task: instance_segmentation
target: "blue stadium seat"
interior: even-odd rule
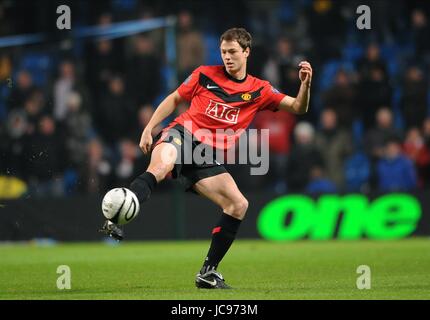
[[[210,33],[206,33],[203,35],[206,53],[205,62],[205,64],[210,65],[217,65],[222,64],[222,60],[219,53],[219,36]]]
[[[402,47],[395,44],[381,44],[380,47],[381,56],[384,61],[385,61],[387,65],[388,76],[394,78],[398,76],[400,72],[401,62],[399,58],[402,56],[402,51],[403,53]]]
[[[364,47],[358,44],[353,43],[349,43],[344,46],[344,47],[342,51],[342,56],[344,60],[349,62],[354,63],[362,57],[363,57],[365,51]]]
[[[357,119],[353,121],[352,128],[352,135],[354,146],[359,147],[363,146],[362,145],[364,134],[364,126],[362,120]]]
[[[390,44],[386,43],[384,44],[380,44],[380,51],[381,57],[385,60],[390,60],[397,56],[398,55],[400,51],[398,46],[394,44]]]
[[[370,175],[370,162],[367,156],[363,152],[359,151],[346,159],[344,166],[345,179],[345,183],[347,191],[352,192],[357,192],[361,191],[362,187],[368,182]]]
[[[340,61],[338,60],[332,60],[326,63],[325,63],[323,67],[322,68],[321,73],[318,79],[318,86],[321,90],[325,90],[329,88],[333,83],[335,76],[341,65]]]
[[[336,75],[340,68],[347,72],[351,72],[355,70],[354,64],[350,61],[344,60],[331,60],[325,64],[322,68],[321,74],[318,80],[318,86],[321,90],[325,90],[329,88],[333,83]]]
[[[291,1],[284,1],[286,0],[282,1],[281,2],[278,13],[279,18],[282,22],[287,23],[293,23],[296,21],[297,17],[297,13],[294,6]]]
[[[50,72],[52,71],[53,64],[51,59],[48,54],[40,53],[26,53],[21,59],[19,65],[19,69],[24,69],[28,71],[32,75],[33,81],[37,86],[44,86],[49,79]]]
[[[113,0],[112,3],[112,8],[116,11],[131,11],[135,10],[138,4],[137,0]]]

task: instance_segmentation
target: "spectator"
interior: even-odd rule
[[[383,74],[385,79],[387,76],[387,68],[385,63],[382,59],[380,55],[380,49],[377,43],[371,43],[367,48],[365,57],[362,58],[357,61],[357,69],[360,81],[367,81],[371,79],[371,71],[376,68],[380,70]]]
[[[385,73],[384,69],[379,66],[371,66],[369,72],[369,77],[362,80],[358,83],[358,86],[356,98],[356,109],[360,111],[360,116],[366,129],[371,128],[374,124],[375,115],[377,110],[382,107],[391,105],[392,95],[392,90]]]
[[[178,33],[177,37],[178,57],[178,79],[180,83],[185,80],[193,70],[204,63],[205,51],[203,35],[193,27],[193,17],[189,11],[181,11],[178,16]]]
[[[407,132],[405,140],[403,144],[403,150],[406,156],[413,161],[418,175],[418,183],[420,187],[423,187],[430,182],[429,180],[430,162],[430,149],[426,145],[419,129],[414,127]]]
[[[90,115],[87,111],[82,109],[82,99],[79,93],[73,92],[68,96],[67,107],[68,108],[65,123],[65,127],[67,134],[65,142],[66,144],[69,166],[79,171],[83,166],[87,156],[86,151],[87,145],[91,132],[91,119]]]
[[[104,151],[103,144],[99,139],[94,137],[95,138],[91,139],[87,145],[87,150],[88,160],[84,169],[83,179],[82,184],[82,191],[85,193],[104,193],[108,191],[112,181],[112,167],[111,162],[108,157]]]
[[[29,98],[35,88],[32,77],[28,71],[22,69],[17,75],[17,79],[16,84],[13,85],[8,100],[8,110],[10,110],[18,108],[22,108],[24,104]]]
[[[30,134],[34,133],[36,131],[39,121],[43,114],[47,112],[43,95],[39,90],[34,90],[24,103],[24,111],[26,115],[27,127],[27,133]]]
[[[103,13],[99,15],[97,22],[98,26],[101,27],[106,27],[111,25],[113,20],[112,15],[111,13],[107,12],[103,12]]]
[[[376,118],[376,125],[368,131],[365,137],[365,150],[368,155],[373,159],[377,158],[377,159],[381,158],[384,154],[385,145],[386,141],[392,138],[401,138],[401,132],[394,127],[393,120],[393,114],[389,108],[383,107],[377,111]]]
[[[310,175],[310,181],[307,186],[306,188],[306,192],[309,193],[313,194],[324,193],[333,193],[337,192],[337,189],[335,183],[325,176],[322,167],[321,167],[317,165],[311,168]]]
[[[430,148],[430,117],[428,117],[424,119],[422,126],[422,132],[424,140],[428,148]]]
[[[91,47],[89,49],[87,64],[86,66],[87,74],[93,95],[96,112],[101,112],[102,108],[99,104],[102,93],[106,91],[110,78],[115,74],[122,71],[121,62],[121,56],[113,46],[113,40],[101,39],[91,43]]]
[[[315,137],[315,144],[322,156],[326,165],[327,178],[334,182],[339,190],[341,189],[344,184],[344,173],[341,169],[346,158],[348,156],[352,153],[352,140],[348,131],[338,127],[337,116],[333,109],[325,109],[321,114],[321,130],[317,131]]]
[[[138,112],[138,124],[134,129],[133,140],[137,143],[139,143],[142,132],[149,122],[154,112],[154,108],[151,104],[146,104],[141,107]],[[163,128],[161,124],[159,124],[153,129],[152,133],[154,137],[159,133],[162,129]]]
[[[317,165],[323,168],[323,161],[322,156],[314,144],[314,128],[307,122],[299,122],[294,129],[295,144],[292,148],[288,161],[286,171],[286,175],[288,190],[288,192],[303,192],[310,181],[310,172],[311,168]]]
[[[323,92],[323,98],[322,96],[323,105],[334,110],[336,113],[340,124],[346,128],[350,128],[357,112],[354,108],[355,89],[351,82],[349,75],[343,70],[339,70],[336,75],[335,79],[335,83],[325,92]]]
[[[104,109],[102,113],[98,115],[98,129],[103,141],[111,147],[121,139],[126,137],[131,133],[131,129],[135,126],[136,116],[134,113],[133,103],[126,92],[124,82],[122,76],[114,76],[109,83],[109,90],[103,97],[102,104]]]
[[[383,192],[406,191],[413,191],[417,186],[417,180],[415,168],[411,160],[401,153],[401,145],[398,139],[389,139],[385,145],[383,158],[377,163],[377,170],[379,190]]]
[[[345,35],[346,25],[345,20],[341,13],[341,6],[331,0],[313,0],[307,12],[308,30],[313,43],[312,50],[315,56],[315,68],[322,62],[331,59],[339,58],[342,44]]]
[[[27,161],[25,151],[26,142],[28,130],[27,114],[22,110],[16,109],[9,113],[7,121],[6,128],[1,141],[5,153],[0,157],[0,161],[3,173],[16,176],[21,178],[25,177],[27,170]]]
[[[127,72],[127,76],[128,86],[133,98],[139,106],[140,105],[149,103],[152,104],[161,92],[161,61],[155,53],[153,40],[145,35],[140,35],[135,38],[134,49],[133,55],[129,61]]]
[[[428,18],[424,10],[417,8],[411,13],[412,35],[413,42],[415,45],[415,55],[416,59],[423,60],[428,63],[430,62],[430,45],[428,39],[430,32],[430,27],[428,23]]]
[[[377,180],[376,167],[379,160],[384,156],[385,150],[385,146],[386,142],[390,139],[396,138],[401,139],[401,132],[394,127],[393,122],[393,115],[390,109],[385,107],[378,110],[376,116],[376,126],[368,130],[365,136],[364,151],[368,155],[370,162],[370,172],[369,185],[372,189],[377,187]]]
[[[138,147],[139,146],[130,140],[126,139],[120,142],[120,159],[115,168],[114,175],[115,173],[115,185],[128,187],[135,177],[144,172],[146,168],[149,164],[149,158],[143,156]]]
[[[407,128],[420,126],[422,119],[425,119],[427,115],[427,82],[421,69],[416,66],[411,66],[406,71],[403,87],[403,95],[401,104],[401,108],[405,123]]]
[[[6,50],[2,49],[2,53],[0,53],[0,82],[3,82],[10,78],[12,73],[12,63],[10,55]],[[1,4],[0,6],[0,20],[1,18]]]
[[[40,118],[36,132],[29,137],[26,152],[26,156],[27,162],[29,187],[30,193],[36,196],[61,196],[64,192],[62,182],[62,176],[65,164],[63,143],[56,131],[56,126],[52,116],[46,115]]]
[[[423,139],[427,149],[430,150],[430,118],[426,118],[423,122],[422,129],[422,133]],[[424,187],[430,187],[430,170],[427,166],[427,170],[423,173]]]
[[[268,60],[263,70],[264,77],[283,92],[298,92],[300,85],[300,81],[297,75],[297,66],[304,58],[294,52],[293,43],[287,38],[283,37],[278,40],[277,47],[277,51],[275,56]]]
[[[295,116],[285,111],[279,110],[275,118],[270,112],[264,111],[258,113],[254,120],[254,125],[257,130],[265,129],[269,129],[269,144],[270,158],[269,167],[271,168],[268,173],[268,176],[270,183],[274,183],[280,191],[285,189],[285,178],[284,180],[287,161],[291,146],[290,138],[295,124]]]
[[[77,77],[74,63],[66,60],[61,63],[59,67],[60,73],[59,78],[55,81],[53,89],[53,96],[54,104],[53,115],[56,121],[62,122],[64,120],[67,113],[67,103],[69,94],[73,92],[77,92],[81,95],[82,99],[82,107],[88,110],[88,96],[87,92],[85,88],[80,82]]]

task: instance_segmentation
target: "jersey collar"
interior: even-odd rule
[[[246,81],[248,75],[247,72],[244,78],[240,80],[235,78],[232,76],[227,72],[225,67],[223,67],[224,74],[225,74],[227,78],[237,83],[242,83]]]

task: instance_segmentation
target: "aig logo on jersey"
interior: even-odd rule
[[[210,100],[210,102],[207,108],[205,113],[210,117],[227,123],[236,124],[237,122],[240,111],[240,108],[236,107],[229,106],[229,105],[217,102]]]

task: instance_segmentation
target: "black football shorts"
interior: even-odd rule
[[[181,158],[177,160],[172,172],[172,177],[177,180],[183,186],[185,190],[195,192],[192,187],[196,183],[200,180],[209,177],[218,175],[227,172],[224,166],[217,161],[216,160],[216,153],[213,148],[208,162],[207,160],[203,163],[198,162],[197,164],[193,156],[195,150],[201,143],[186,129],[181,125],[177,124],[171,128],[162,130],[154,139],[153,148],[160,143],[164,142],[172,144],[177,150]],[[202,149],[206,148],[199,148],[198,152]]]

